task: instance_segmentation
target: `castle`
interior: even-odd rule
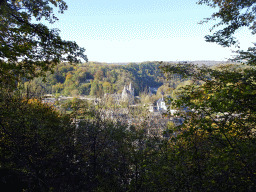
[[[129,106],[130,105],[134,104],[134,88],[132,86],[131,81],[129,85],[125,85],[121,94],[116,93],[112,94],[104,94],[104,97],[112,97],[117,104],[120,104],[120,102],[124,102],[128,101]]]
[[[122,101],[128,101],[129,104],[133,104],[134,102],[134,88],[132,88],[132,86],[131,81],[128,87],[128,85],[125,85],[123,90],[122,93]]]

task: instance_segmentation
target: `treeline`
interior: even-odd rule
[[[171,80],[167,81],[165,76],[158,67],[162,65],[158,62],[144,62],[139,64],[131,63],[127,65],[112,65],[91,62],[75,65],[71,65],[66,63],[62,63],[56,66],[53,73],[48,72],[45,78],[45,82],[43,77],[36,78],[30,81],[24,80],[24,87],[35,96],[41,96],[46,93],[51,93],[57,95],[75,96],[80,95],[88,95],[100,97],[104,95],[104,93],[121,93],[125,84],[126,86],[131,82],[135,90],[135,95],[138,95],[144,91],[148,92],[149,87],[159,87],[165,85],[161,90],[165,90],[166,94],[168,92],[168,88],[174,89],[183,81],[180,75],[173,76]]]

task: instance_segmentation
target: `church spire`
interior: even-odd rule
[[[161,91],[162,96],[162,100],[164,100],[164,93],[165,92]]]

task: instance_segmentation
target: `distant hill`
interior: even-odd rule
[[[106,63],[104,64],[111,65],[127,65],[131,63],[138,64],[143,63],[141,62],[109,62],[111,63]]]
[[[161,72],[159,68],[160,64],[157,62],[146,62],[140,63],[136,62],[124,63],[107,63],[93,62],[91,61],[87,63],[83,63],[76,65],[71,65],[67,63],[61,63],[54,68],[54,73],[48,73],[46,77],[46,82],[43,81],[42,78],[35,78],[33,81],[24,83],[31,91],[36,92],[35,95],[40,95],[48,93],[68,96],[85,95],[98,96],[102,96],[106,93],[122,93],[123,87],[131,82],[135,92],[135,95],[138,95],[142,92],[150,87],[159,87],[163,85],[165,76]]]
[[[164,61],[162,62],[173,63],[191,63],[201,65],[205,64],[203,65],[211,66],[219,64],[230,63],[230,61],[223,61],[207,60],[201,60],[189,61],[183,60],[185,61]],[[127,65],[131,63],[139,64],[140,63],[144,63],[142,62],[114,62],[110,63],[104,63],[110,65],[112,64],[117,65]],[[151,61],[143,61],[146,62],[153,62]],[[154,62],[156,62],[155,60]]]
[[[167,61],[165,62],[174,63],[180,63],[178,62],[183,63],[187,63],[198,64],[199,66],[202,65],[211,66],[215,65],[220,64],[230,63],[230,61],[222,61],[206,60],[198,60],[194,61]]]
[[[161,88],[166,91],[169,87],[174,89],[180,84],[187,80],[182,79],[182,76],[178,75],[173,75],[168,81],[165,76],[159,68],[161,64],[157,61],[135,62],[105,63],[95,62],[89,61],[91,62],[75,65],[71,65],[67,63],[61,63],[54,68],[54,73],[47,73],[46,82],[44,82],[42,78],[36,78],[33,80],[24,82],[24,84],[34,95],[38,95],[40,96],[47,93],[58,95],[72,96],[81,95],[101,96],[107,93],[113,94],[114,93],[122,93],[123,87],[131,82],[135,90],[135,94],[136,96],[143,92],[147,92],[149,88],[165,86]],[[220,64],[226,62],[220,61],[164,61],[165,64],[172,63],[192,63],[200,65],[204,64],[208,66]]]

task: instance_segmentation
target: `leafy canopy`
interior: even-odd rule
[[[179,93],[178,99],[173,101],[171,105],[180,110],[186,106],[189,110],[181,110],[179,114],[180,118],[184,119],[183,125],[172,128],[178,135],[175,142],[179,152],[175,154],[182,163],[179,172],[185,175],[183,183],[189,187],[189,191],[226,191],[232,189],[235,191],[256,191],[255,183],[256,179],[255,174],[256,167],[255,160],[255,95],[256,86],[255,77],[256,73],[255,66],[256,60],[255,47],[247,49],[249,51],[236,51],[240,54],[234,59],[242,59],[247,60],[247,64],[231,65],[221,65],[217,67],[200,67],[190,64],[178,64],[163,66],[162,70],[169,74],[169,78],[174,74],[181,74],[184,78],[191,77],[194,84],[185,86]],[[198,4],[206,4],[214,8],[218,7],[219,11],[201,23],[211,20],[220,19],[219,23],[213,26],[213,28],[223,25],[227,26],[213,34],[206,36],[206,41],[211,42],[215,42],[223,46],[239,45],[233,35],[241,27],[247,27],[252,31],[252,35],[256,33],[255,14],[255,0],[200,0]]]
[[[200,23],[205,23],[211,20],[221,20],[211,28],[211,31],[216,28],[220,26],[225,26],[224,28],[216,31],[213,35],[209,35],[205,36],[207,42],[215,42],[225,47],[230,47],[231,45],[235,45],[239,47],[239,42],[234,36],[235,32],[240,28],[245,27],[249,28],[249,29],[253,35],[256,34],[256,23],[255,19],[256,15],[256,4],[255,0],[199,0],[197,4],[205,4],[209,6],[214,8],[218,7],[219,8],[218,12],[212,14],[210,18],[204,18],[206,19]],[[246,60],[250,64],[254,64],[256,60],[256,50],[255,45],[253,42],[254,47],[250,47],[247,51],[241,51],[239,50],[235,52],[238,53],[238,56],[234,57],[233,60]]]
[[[256,33],[256,23],[255,21],[256,5],[254,0],[200,0],[197,4],[205,4],[209,6],[214,8],[218,7],[219,11],[212,14],[211,18],[206,18],[202,23],[212,20],[220,19],[221,21],[212,27],[212,29],[222,25],[228,25],[223,29],[218,31],[212,35],[206,35],[206,41],[211,42],[216,42],[223,46],[229,46],[233,45],[238,42],[233,36],[236,30],[242,27],[248,27],[252,31],[252,35]]]
[[[41,21],[43,18],[51,24],[57,21],[58,19],[53,13],[52,5],[59,8],[59,13],[63,13],[68,8],[65,2],[61,0],[1,0],[0,5],[0,81],[4,83],[7,79],[18,80],[18,77],[22,77],[31,78],[44,75],[46,71],[52,70],[54,66],[58,64],[61,61],[75,63],[80,62],[79,57],[87,61],[88,61],[87,57],[84,53],[85,49],[80,47],[74,42],[62,40],[59,34],[59,29],[50,29],[41,23],[32,23],[32,20]]]

